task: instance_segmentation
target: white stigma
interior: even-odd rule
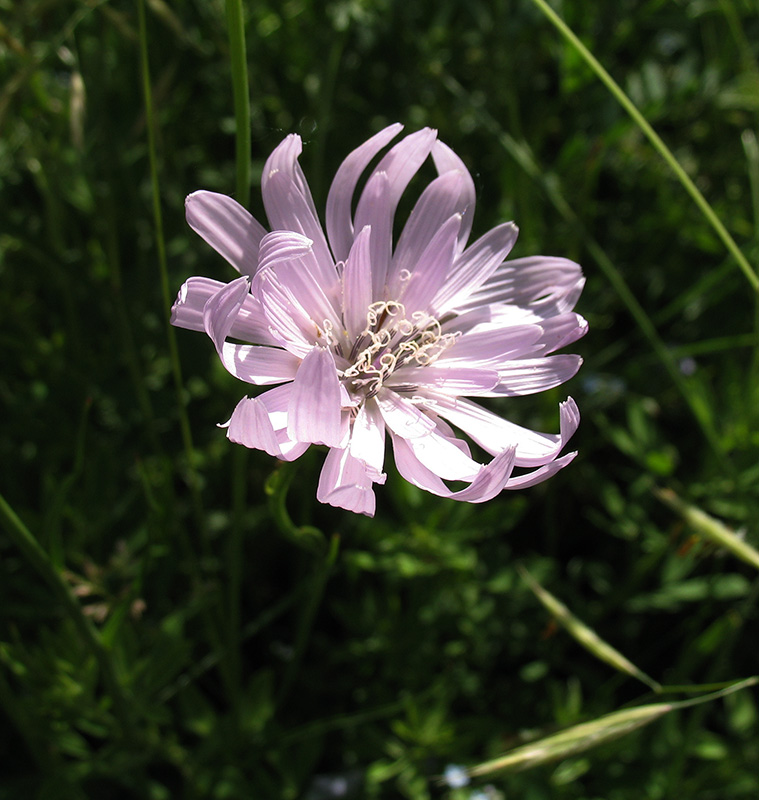
[[[374,396],[393,372],[404,366],[426,366],[433,363],[443,352],[455,343],[460,333],[443,333],[439,320],[423,311],[414,312],[408,320],[404,305],[397,301],[380,301],[368,306],[366,327],[357,337],[348,359],[354,363],[343,372],[343,377],[348,380],[348,389],[360,394],[367,399]]]

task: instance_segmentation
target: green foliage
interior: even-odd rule
[[[224,2],[148,0],[142,37],[137,4],[96,0],[0,0],[0,308],[2,345],[0,447],[4,527],[0,533],[0,798],[200,799],[354,797],[468,800],[478,789],[491,799],[630,800],[641,797],[743,800],[759,791],[756,688],[667,714],[635,734],[530,770],[489,774],[463,789],[445,788],[437,779],[450,763],[472,766],[624,708],[662,701],[560,629],[518,573],[520,562],[583,629],[665,688],[667,702],[756,674],[758,576],[737,541],[759,547],[759,310],[749,283],[673,173],[579,54],[528,0],[410,2],[350,0],[243,3],[251,106],[251,211],[264,220],[258,187],[265,158],[286,132],[299,132],[306,142],[302,162],[320,208],[332,174],[346,153],[387,122],[434,126],[471,167],[478,190],[475,234],[513,217],[522,229],[515,253],[568,255],[584,264],[588,283],[580,305],[592,331],[578,346],[587,362],[568,390],[580,404],[579,460],[547,484],[477,506],[438,500],[390,474],[372,521],[315,502],[321,452],[287,465],[229,444],[218,429],[242,394],[202,337],[177,330],[178,363],[168,341],[158,256],[164,243],[170,292],[195,273],[225,279],[232,271],[184,225],[183,198],[194,189],[239,192],[229,31]],[[575,0],[556,9],[659,133],[755,268],[759,260],[759,17],[749,0],[626,0],[612,5]],[[523,425],[553,431],[560,392],[501,402],[499,412]],[[146,43],[153,114],[145,113],[140,56]],[[155,132],[155,179],[150,167],[150,129]],[[155,189],[160,202],[162,237],[152,205]]]

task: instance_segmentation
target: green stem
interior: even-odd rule
[[[638,126],[677,177],[736,261],[755,292],[759,292],[759,278],[734,240],[704,197],[670,150],[630,99],[607,71],[567,25],[548,4],[545,0],[531,0],[543,13],[576,50]]]
[[[250,172],[251,138],[249,84],[247,64],[243,6],[241,0],[226,0],[226,14],[231,63],[231,71],[236,128],[236,189],[237,201],[246,208],[249,204],[250,194]]]
[[[201,550],[205,555],[210,557],[205,518],[200,490],[200,482],[195,466],[195,455],[188,415],[185,405],[185,395],[175,331],[170,322],[168,311],[171,305],[165,241],[160,200],[160,191],[157,162],[156,125],[152,99],[144,0],[138,0],[138,8],[141,62],[153,203],[153,212],[163,300],[165,311],[166,331],[168,342],[183,445],[187,464],[187,475]],[[218,607],[219,598],[216,594],[209,602],[203,604],[200,611],[209,645],[220,653],[224,653],[224,642],[220,633],[223,629]],[[203,584],[197,561],[197,556],[184,525],[180,525],[178,531],[181,544],[196,590]],[[229,673],[227,659],[221,659],[221,673],[232,704],[236,701],[234,678]]]
[[[326,583],[337,556],[339,545],[339,538],[336,533],[332,538],[328,551],[321,557],[321,561],[315,567],[308,596],[300,608],[300,614],[295,638],[293,658],[288,662],[278,696],[278,706],[282,705],[296,676],[303,659],[313,627],[314,621],[322,600]]]
[[[247,467],[249,450],[243,447],[233,447],[231,456],[232,470],[231,480],[232,500],[231,527],[227,541],[226,556],[227,589],[226,600],[227,618],[226,622],[227,638],[226,656],[232,689],[239,693],[242,671],[240,655],[241,633],[241,611],[240,606],[243,569],[243,547],[247,493]]]
[[[124,732],[133,732],[134,723],[131,703],[118,677],[109,653],[102,641],[98,632],[83,612],[80,604],[70,588],[53,565],[47,554],[2,495],[0,495],[0,519],[6,531],[26,560],[57,596],[60,603],[98,663],[105,685],[113,699],[116,715]]]
[[[152,194],[152,202],[163,305],[167,312],[172,307],[172,297],[169,284],[166,250],[162,216],[157,160],[156,127],[152,96],[147,40],[144,0],[138,0],[138,7],[142,78],[148,142],[148,148]],[[164,313],[165,322],[182,437],[193,496],[197,500],[197,478],[194,465],[195,461],[191,430],[185,406],[183,380],[175,332],[170,320],[168,313]],[[202,511],[198,516],[200,522],[203,518]]]

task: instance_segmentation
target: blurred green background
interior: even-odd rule
[[[557,430],[557,402],[574,395],[583,415],[572,466],[544,485],[473,507],[425,495],[390,472],[374,521],[317,504],[315,492],[323,455],[316,447],[285,471],[270,457],[229,444],[218,428],[247,389],[222,370],[209,339],[177,330],[183,382],[175,387],[159,266],[164,245],[171,297],[190,274],[231,280],[233,272],[184,222],[183,197],[199,188],[235,194],[235,123],[227,23],[222,0],[147,0],[142,32],[137,1],[0,0],[0,308],[3,366],[0,372],[0,492],[41,547],[26,547],[7,506],[0,538],[0,798],[265,798],[471,798],[626,800],[634,798],[744,799],[759,796],[756,689],[667,716],[638,733],[537,769],[495,774],[454,790],[435,781],[449,763],[475,765],[513,746],[625,706],[658,700],[651,690],[594,657],[555,624],[517,572],[518,563],[655,681],[670,686],[717,684],[757,674],[757,571],[709,541],[655,495],[665,488],[759,544],[759,319],[756,292],[668,167],[594,73],[530,0],[293,0],[244,3],[251,104],[251,212],[265,222],[259,187],[264,159],[288,132],[304,137],[303,166],[320,209],[336,167],[348,152],[389,122],[435,127],[472,170],[478,193],[474,235],[510,218],[521,227],[515,255],[558,254],[582,262],[588,281],[579,308],[592,330],[574,349],[587,359],[578,377],[559,390],[493,405],[500,414],[540,430]],[[657,129],[754,266],[759,260],[759,4],[753,0],[568,0],[554,6]],[[154,116],[145,114],[140,45],[147,45]],[[156,176],[151,178],[148,129],[156,129]],[[162,231],[153,212],[154,191],[160,199]]]

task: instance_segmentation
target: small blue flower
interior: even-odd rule
[[[450,788],[460,788],[468,785],[470,781],[469,776],[465,768],[459,765],[450,764],[445,768],[444,775],[444,779]]]

